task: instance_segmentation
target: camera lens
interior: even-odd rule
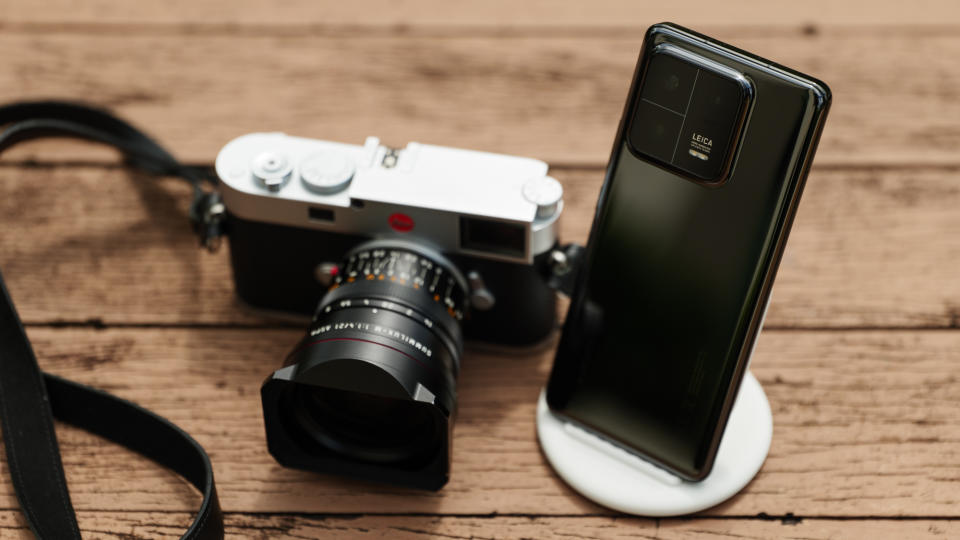
[[[679,77],[675,74],[671,74],[665,81],[665,86],[666,90],[670,91],[674,91],[679,87],[680,81]]]
[[[683,125],[683,116],[652,103],[642,101],[638,104],[636,113],[630,127],[629,140],[636,150],[665,162],[670,162],[677,146],[677,140]]]
[[[374,241],[361,245],[347,254],[328,293],[322,299],[307,335],[287,358],[284,367],[267,380],[262,391],[270,450],[282,464],[321,471],[344,473],[347,465],[349,474],[423,487],[438,487],[447,479],[449,439],[463,341],[460,323],[466,313],[467,283],[455,266],[441,254],[409,242]]]
[[[427,410],[415,403],[368,394],[321,387],[300,386],[295,389],[291,407],[302,427],[323,446],[349,457],[371,462],[393,463],[415,460],[422,454],[438,448],[441,433],[439,427]]]
[[[642,100],[652,103],[681,115],[685,114],[687,106],[697,75],[697,68],[691,64],[665,54],[657,54],[652,57],[645,77],[645,81],[640,95]]]

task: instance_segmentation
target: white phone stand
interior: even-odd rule
[[[622,512],[645,516],[673,516],[693,513],[717,505],[738,493],[759,471],[768,453],[772,437],[772,416],[768,400],[759,382],[748,372],[744,378],[733,408],[711,473],[701,482],[685,481],[568,422],[553,414],[546,403],[545,390],[540,395],[537,413],[537,432],[543,452],[554,469],[571,487],[596,503]]]

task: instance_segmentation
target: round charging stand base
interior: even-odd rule
[[[744,378],[730,417],[711,473],[701,482],[685,481],[562,419],[551,412],[546,402],[545,389],[539,398],[537,416],[537,433],[544,453],[557,474],[574,489],[598,504],[627,513],[644,516],[672,516],[688,514],[712,507],[732,497],[748,484],[760,469],[768,453],[772,437],[772,416],[768,400],[759,382],[749,371]]]

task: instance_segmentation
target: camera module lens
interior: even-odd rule
[[[694,85],[697,75],[697,68],[691,64],[665,54],[657,54],[651,58],[643,87],[640,94],[642,101],[651,102],[681,115],[685,113]]]
[[[666,79],[665,86],[668,91],[676,90],[679,86],[680,80],[678,76],[673,74]]]
[[[673,157],[677,142],[683,123],[683,116],[653,103],[641,101],[638,106],[630,128],[629,139],[635,150],[668,163]]]

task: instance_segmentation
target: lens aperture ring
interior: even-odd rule
[[[422,292],[433,302],[441,305],[450,317],[459,322],[464,318],[467,305],[467,292],[452,268],[447,268],[442,264],[412,250],[389,247],[358,250],[350,254],[335,278],[330,290],[364,281],[378,281],[411,288]]]

